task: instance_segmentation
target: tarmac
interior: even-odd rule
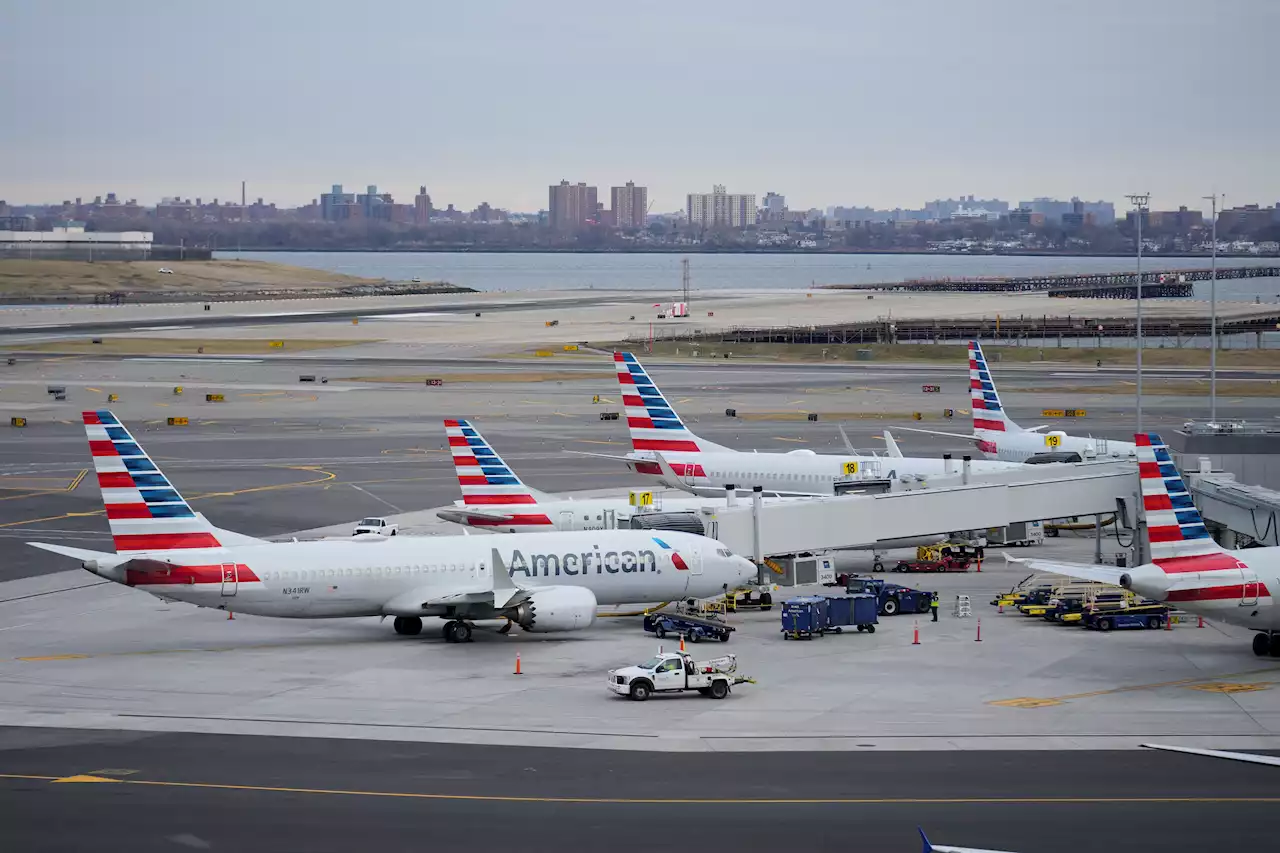
[[[632,704],[605,690],[605,671],[649,656],[660,644],[631,615],[602,618],[588,631],[563,636],[481,631],[468,646],[445,645],[432,625],[419,637],[399,637],[378,620],[275,621],[202,610],[109,584],[23,542],[49,541],[107,550],[109,543],[78,412],[111,405],[195,507],[217,524],[252,536],[344,535],[361,515],[406,514],[406,533],[455,533],[431,513],[459,496],[439,419],[468,416],[530,485],[545,491],[623,492],[648,485],[609,460],[564,452],[624,453],[629,447],[624,424],[600,421],[598,412],[619,409],[611,361],[601,353],[490,361],[447,360],[389,342],[273,359],[47,356],[6,367],[0,414],[30,421],[0,435],[0,720],[0,805],[12,803],[0,832],[5,849],[69,849],[90,836],[116,849],[349,849],[373,840],[516,844],[531,849],[651,846],[663,820],[707,827],[718,846],[793,843],[799,825],[823,848],[856,840],[873,849],[918,849],[917,823],[937,842],[1042,851],[1078,849],[1080,835],[1046,829],[1073,825],[1143,849],[1200,849],[1229,827],[1238,849],[1275,837],[1275,769],[1140,750],[1146,741],[1245,750],[1280,750],[1280,663],[1251,655],[1248,632],[1217,624],[1101,634],[995,611],[986,601],[1025,573],[991,558],[980,573],[889,577],[942,593],[940,623],[919,619],[920,646],[911,643],[916,616],[884,617],[877,633],[784,642],[777,612],[732,614],[733,640],[693,654],[733,652],[756,680],[720,703],[690,695]],[[841,452],[840,422],[857,448],[879,448],[878,431],[912,425],[967,432],[967,418],[945,419],[943,407],[967,407],[965,366],[750,365],[653,362],[651,373],[698,434],[736,448]],[[1127,381],[1125,372],[1014,366],[996,375],[1009,413],[1025,425],[1043,423],[1041,408],[1088,408],[1072,431],[1125,439],[1133,417],[1128,396],[1079,393],[1082,383]],[[1203,412],[1205,400],[1168,395],[1144,401],[1149,426],[1168,430]],[[1023,552],[1089,561],[1094,542],[1074,533]],[[970,452],[964,441],[898,432],[906,453]],[[1230,416],[1275,417],[1274,396],[1220,400]],[[956,594],[972,596],[973,618],[949,615]],[[865,571],[869,553],[843,552],[840,567]],[[68,401],[51,401],[45,385],[66,384]],[[122,781],[53,784],[80,775]],[[299,372],[328,377],[329,383],[299,384]]]
[[[486,843],[532,851],[651,850],[671,835],[709,850],[768,849],[919,851],[918,825],[934,842],[1043,853],[1072,853],[1086,840],[1139,850],[1269,849],[1275,828],[1275,769],[1168,753],[1066,752],[1024,756],[1013,753],[806,753],[724,753],[675,760],[646,753],[285,738],[0,728],[0,805],[6,805],[0,837],[8,850],[83,851],[87,839],[110,850],[352,851],[378,844],[413,850],[425,843],[456,848]]]

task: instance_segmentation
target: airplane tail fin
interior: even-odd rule
[[[669,453],[695,453],[726,448],[700,438],[688,429],[633,354],[628,352],[614,352],[614,360],[633,447],[635,451],[655,451]]]
[[[1235,569],[1238,563],[1231,557],[1230,565],[1215,556],[1227,551],[1212,539],[1174,464],[1168,447],[1157,433],[1137,433],[1135,439],[1142,498],[1142,510],[1146,519],[1152,561],[1167,572],[1204,571],[1220,568]]]
[[[222,548],[223,544],[216,534],[216,528],[190,507],[128,431],[109,410],[82,412],[83,420],[116,552],[120,554],[174,550]]]
[[[445,419],[444,424],[464,502],[468,506],[491,505],[535,504],[549,500],[550,496],[527,486],[472,425],[465,419]]]
[[[968,345],[969,359],[972,415],[975,434],[985,430],[1008,433],[1021,431],[1021,428],[1008,417],[1001,403],[1000,398],[979,341],[971,340]]]

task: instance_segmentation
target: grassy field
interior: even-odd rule
[[[232,293],[262,290],[292,290],[329,289],[340,286],[380,283],[378,279],[366,279],[314,269],[250,260],[174,261],[105,261],[99,262],[17,259],[0,259],[0,296],[30,296],[89,295],[116,291],[184,293]],[[172,269],[173,274],[159,273],[160,268]]]
[[[64,340],[21,345],[19,349],[25,352],[44,352],[129,355],[260,355],[298,352],[356,345],[376,342],[375,340],[331,339],[284,340],[283,347],[271,347],[271,340],[239,339],[156,338],[107,338],[100,344],[92,344],[92,339]]]
[[[700,358],[720,357],[728,351],[736,359],[754,359],[793,362],[856,362],[858,350],[871,350],[872,361],[884,362],[957,363],[966,360],[967,344],[878,344],[831,346],[796,344],[703,343],[695,346],[687,342],[656,341],[653,354],[668,357],[691,357],[696,348]],[[1136,359],[1134,349],[1108,348],[1024,347],[984,345],[984,352],[992,363],[1054,363],[1093,366],[1100,360],[1104,366],[1132,366]],[[1208,367],[1210,351],[1204,349],[1144,348],[1143,366],[1165,366]],[[1272,367],[1280,369],[1280,350],[1219,350],[1217,362],[1220,367]],[[637,347],[634,342],[630,344],[598,344],[602,349]]]

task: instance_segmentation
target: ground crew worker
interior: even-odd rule
[[[938,612],[940,601],[940,595],[935,591],[932,595],[930,603],[930,607],[932,615],[932,622],[938,622]]]

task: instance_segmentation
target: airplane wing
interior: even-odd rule
[[[382,613],[392,615],[415,615],[428,608],[436,606],[455,606],[478,605],[489,606],[499,611],[521,602],[529,596],[529,591],[515,584],[497,548],[492,548],[491,553],[492,580],[490,589],[476,588],[444,594],[429,595],[416,589],[400,594],[384,605]]]
[[[941,436],[961,439],[973,442],[976,444],[979,439],[975,436],[971,434],[958,434],[933,430],[901,426],[897,429],[918,433]]]
[[[987,848],[979,848],[943,845],[935,845],[930,842],[923,829],[918,827],[919,832],[923,843],[923,853],[1015,853],[1012,851],[1000,851]]]
[[[1093,581],[1119,586],[1122,578],[1127,572],[1114,566],[1087,564],[1029,558],[1015,557],[1003,552],[1006,561],[1023,565],[1035,572],[1065,575],[1082,580]]]

